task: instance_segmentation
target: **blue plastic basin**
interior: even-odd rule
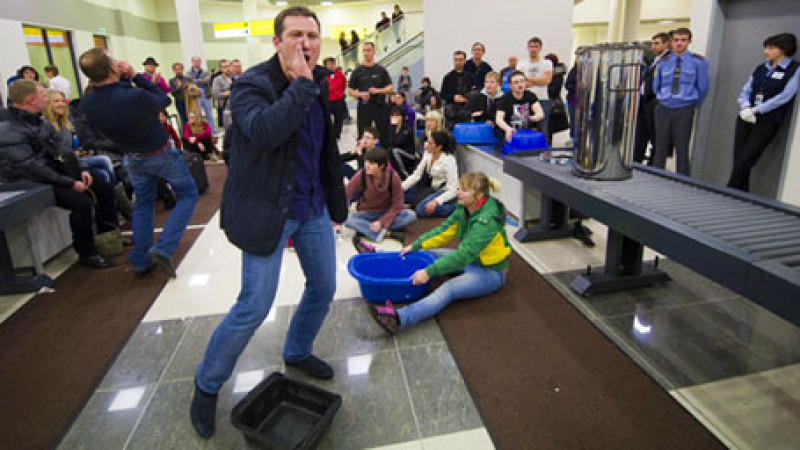
[[[416,286],[412,285],[411,278],[413,273],[430,265],[435,259],[433,255],[423,250],[406,254],[403,258],[399,258],[399,252],[364,253],[355,255],[348,261],[348,271],[359,283],[362,295],[367,301],[374,303],[384,303],[386,299],[395,302],[406,302],[416,300],[424,296],[427,291],[428,283]]]
[[[519,151],[543,149],[549,148],[544,134],[536,131],[523,129],[515,131],[510,142],[505,141],[501,149],[502,154],[510,154]]]
[[[493,127],[487,123],[481,122],[466,122],[462,123],[456,123],[453,130],[453,135],[457,144],[471,144],[494,143],[496,140],[494,133]]]

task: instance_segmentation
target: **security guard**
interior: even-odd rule
[[[645,160],[648,144],[655,144],[655,108],[657,104],[656,96],[653,87],[653,82],[657,66],[666,59],[669,54],[669,45],[670,39],[668,33],[662,32],[652,36],[650,46],[651,50],[655,56],[654,60],[649,64],[642,78],[640,105],[637,121],[634,145],[634,161],[641,163]],[[649,160],[652,166],[653,155],[651,152]]]
[[[750,171],[778,131],[781,124],[791,112],[800,76],[799,63],[792,59],[797,49],[797,41],[795,35],[790,33],[781,33],[767,38],[763,43],[766,62],[757,66],[740,93],[738,100],[741,109],[736,125],[734,149],[734,164],[727,186],[749,192]]]
[[[655,109],[655,153],[652,165],[664,169],[671,147],[676,149],[677,165],[677,172],[686,175],[690,175],[689,153],[688,153],[695,110],[700,106],[708,91],[709,85],[708,64],[704,58],[688,51],[692,35],[688,28],[679,28],[671,32],[671,53],[656,69],[653,86],[658,103]]]

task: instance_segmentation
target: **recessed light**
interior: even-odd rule
[[[330,1],[323,1],[319,3],[321,4],[319,5],[324,6],[330,6],[334,3]]]
[[[286,1],[276,1],[276,5],[279,6],[284,6],[288,5],[288,2]]]

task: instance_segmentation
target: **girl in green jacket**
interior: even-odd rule
[[[479,297],[496,291],[505,284],[511,250],[505,231],[505,209],[501,202],[490,195],[490,190],[497,192],[499,185],[482,173],[473,172],[460,176],[457,198],[458,205],[455,211],[438,227],[424,234],[400,253],[401,257],[412,250],[431,249],[437,260],[413,274],[413,285],[425,284],[432,277],[458,273],[459,275],[447,281],[430,294],[412,305],[396,310],[388,299],[385,306],[372,307],[373,318],[392,336],[401,328],[406,328],[435,315],[455,299]],[[454,238],[458,238],[459,244],[457,250],[437,249]]]

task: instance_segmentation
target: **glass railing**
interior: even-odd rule
[[[360,64],[362,59],[362,46],[364,42],[374,42],[376,51],[375,60],[380,63],[386,57],[393,54],[404,45],[413,39],[418,37],[420,33],[424,31],[424,17],[422,12],[411,11],[404,13],[404,17],[400,20],[383,29],[375,31],[339,55],[337,59],[339,64],[345,72],[352,70]]]

